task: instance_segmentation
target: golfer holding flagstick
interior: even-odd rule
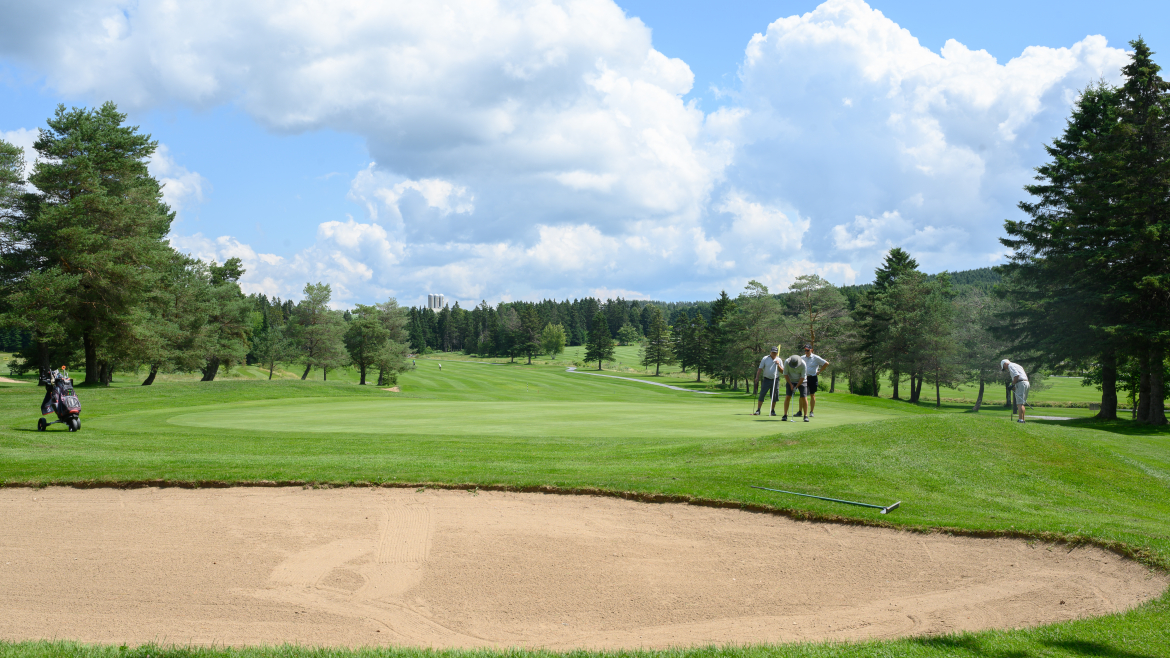
[[[772,347],[769,355],[762,358],[755,377],[755,382],[759,391],[757,407],[753,415],[759,415],[765,395],[771,396],[770,416],[776,416],[775,408],[778,401],[778,383],[780,366],[777,359],[778,347]],[[760,386],[761,375],[763,375],[763,382]]]

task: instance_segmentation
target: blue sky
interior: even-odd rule
[[[26,147],[57,104],[90,105],[112,99],[163,146],[152,165],[180,216],[171,233],[174,246],[206,259],[244,258],[246,290],[297,298],[306,280],[332,283],[339,306],[394,297],[416,305],[431,291],[464,302],[593,295],[703,300],[757,279],[780,291],[800,274],[817,273],[838,284],[866,282],[886,249],[901,245],[931,271],[967,269],[1003,262],[997,240],[1048,140],[1058,133],[1078,90],[1095,80],[1116,81],[1129,39],[1141,34],[1157,52],[1167,46],[1170,4],[1149,2],[1026,2],[936,3],[901,1],[740,2],[553,0],[289,3],[253,2],[58,2],[1,4],[6,20],[0,32],[0,136]]]

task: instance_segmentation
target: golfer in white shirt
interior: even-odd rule
[[[1011,362],[1007,359],[1001,360],[1001,371],[1005,370],[1011,375],[1015,393],[1015,402],[1018,408],[1018,423],[1025,423],[1025,410],[1030,383],[1024,369],[1018,364]]]
[[[815,408],[815,395],[818,389],[818,378],[820,373],[830,363],[820,356],[813,353],[813,349],[811,344],[805,344],[803,360],[806,368],[806,378],[808,393],[808,417],[813,417]],[[794,414],[799,417],[801,413]]]
[[[755,380],[759,392],[757,408],[753,415],[759,415],[765,395],[771,396],[771,417],[776,415],[775,409],[778,399],[779,393],[776,381],[779,375],[780,367],[777,359],[778,347],[773,347],[769,355],[762,358],[756,373]],[[760,386],[761,374],[764,382]]]

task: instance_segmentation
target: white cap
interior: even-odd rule
[[[1000,362],[1001,370],[1003,369],[1010,363],[1009,360],[1005,358]]]

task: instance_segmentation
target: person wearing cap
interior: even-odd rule
[[[1012,378],[1012,383],[1015,393],[1015,402],[1018,408],[1018,423],[1025,423],[1025,409],[1027,401],[1027,396],[1030,386],[1029,380],[1023,368],[1018,364],[1011,362],[1006,358],[1001,361],[1001,371],[1007,371]]]
[[[784,361],[784,374],[786,382],[786,395],[782,420],[787,420],[790,403],[794,390],[799,391],[799,408],[805,422],[810,422],[807,414],[807,370],[804,360],[798,355],[793,354]]]
[[[770,416],[776,416],[775,408],[778,400],[778,387],[776,383],[780,368],[779,362],[776,358],[778,354],[778,347],[772,347],[769,354],[761,359],[755,378],[758,391],[758,399],[757,408],[753,415],[759,415],[765,395],[771,395]],[[761,385],[761,375],[764,377]]]
[[[802,358],[806,367],[806,377],[808,393],[808,412],[807,416],[810,418],[814,416],[815,408],[815,395],[818,389],[818,378],[819,374],[830,363],[820,356],[813,353],[812,345],[807,343],[803,345],[804,355]],[[802,416],[801,411],[794,416]]]

